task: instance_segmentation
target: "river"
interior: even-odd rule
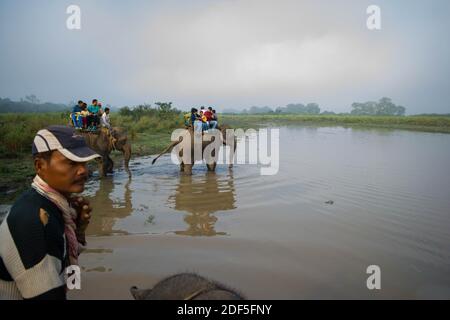
[[[82,290],[70,292],[70,298],[130,298],[129,286],[150,287],[163,277],[179,272],[194,271],[236,288],[251,299],[406,298],[450,298],[450,135],[396,130],[288,126],[280,128],[280,163],[277,175],[261,176],[259,165],[240,164],[230,170],[226,165],[218,165],[215,173],[207,173],[205,165],[195,165],[192,176],[183,176],[167,154],[151,165],[152,157],[134,158],[131,163],[132,179],[120,168],[113,176],[103,179],[96,177],[88,182],[86,192],[94,208],[93,217],[89,227],[88,248],[81,254],[82,276]],[[369,290],[365,282],[369,276],[366,271],[369,265],[378,265],[381,271],[381,290]]]

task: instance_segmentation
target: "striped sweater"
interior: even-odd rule
[[[0,226],[0,300],[5,299],[66,299],[64,273],[65,268],[68,264],[66,245],[62,215],[58,207],[49,200],[37,193],[34,189],[30,189],[20,196]]]

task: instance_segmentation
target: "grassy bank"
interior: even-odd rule
[[[221,115],[221,122],[226,122],[234,127],[247,128],[253,127],[254,128],[271,125],[303,125],[326,126],[363,127],[386,128],[418,131],[431,132],[450,133],[450,116],[361,116],[339,115],[300,115],[278,114],[265,114],[263,115]]]

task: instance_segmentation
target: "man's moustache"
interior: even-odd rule
[[[77,179],[73,182],[76,184],[81,183],[85,183],[87,181],[87,177],[85,177]]]

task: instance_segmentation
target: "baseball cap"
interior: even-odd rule
[[[58,125],[53,125],[38,131],[34,139],[32,147],[32,154],[34,155],[38,153],[56,150],[62,153],[67,158],[76,162],[86,162],[101,156],[88,147],[84,138],[84,137],[76,133],[74,129],[70,127]]]

